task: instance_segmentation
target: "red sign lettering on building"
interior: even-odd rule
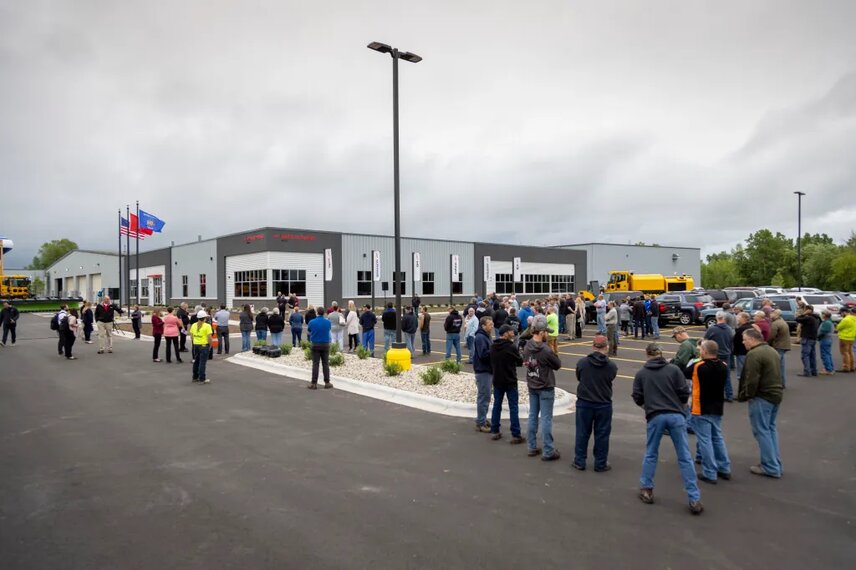
[[[259,240],[263,240],[264,238],[264,234],[253,234],[251,235],[246,235],[244,238],[246,243],[248,243]]]
[[[283,241],[289,240],[308,241],[315,241],[317,236],[306,234],[296,234],[284,233],[282,234],[274,234],[274,239],[280,239]]]

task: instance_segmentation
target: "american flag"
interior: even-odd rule
[[[144,231],[138,233],[138,227],[136,215],[131,214],[132,221],[130,225],[127,219],[123,217],[121,218],[120,233],[122,235],[127,235],[131,238],[138,239],[144,239],[149,234]]]

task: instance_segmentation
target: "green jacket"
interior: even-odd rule
[[[739,383],[738,394],[738,401],[745,401],[758,397],[777,405],[781,404],[783,393],[783,388],[780,370],[780,358],[777,351],[765,343],[761,343],[748,351]]]
[[[677,352],[674,358],[672,359],[672,363],[679,367],[683,371],[691,360],[698,357],[697,342],[695,339],[688,338],[680,344]]]

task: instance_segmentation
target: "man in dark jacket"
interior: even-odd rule
[[[411,357],[415,357],[415,337],[418,325],[417,320],[413,307],[407,307],[402,322],[402,330],[407,347],[411,354]]]
[[[455,307],[451,307],[444,323],[444,329],[446,333],[446,344],[445,359],[450,359],[453,346],[456,351],[456,359],[459,364],[461,360],[460,333],[463,322],[463,319]]]
[[[496,334],[496,338],[499,338],[499,330],[506,322],[508,317],[508,313],[504,305],[500,305],[498,309],[493,313],[494,329]]]
[[[646,311],[644,303],[641,298],[637,297],[632,305],[632,309],[634,334],[634,338],[638,338],[639,333],[641,329],[643,341],[646,337],[646,328],[645,324],[646,318]]]
[[[750,471],[754,474],[777,478],[782,477],[782,466],[777,429],[777,416],[783,393],[779,364],[779,355],[775,350],[764,342],[761,334],[754,329],[748,329],[743,334],[743,342],[748,351],[738,389],[738,401],[748,401],[750,425],[760,450],[760,464],[751,466]]]
[[[103,354],[106,346],[108,353],[113,353],[112,340],[112,330],[115,313],[123,314],[122,310],[119,306],[112,303],[110,297],[105,296],[102,302],[97,305],[95,311],[95,318],[99,335],[99,345],[98,354]]]
[[[475,334],[473,352],[473,366],[477,388],[477,415],[475,420],[476,430],[486,433],[490,432],[491,425],[487,418],[487,413],[489,408],[492,379],[492,367],[490,353],[490,349],[492,341],[493,322],[490,317],[484,316],[479,321],[479,328]]]
[[[423,306],[421,314],[419,316],[418,322],[422,345],[422,355],[431,355],[431,341],[430,337],[431,331],[430,332],[431,315],[427,306]]]
[[[5,346],[9,332],[11,334],[11,346],[15,346],[16,342],[16,327],[19,316],[19,312],[17,308],[13,306],[12,301],[5,301],[3,309],[0,312],[0,323],[2,323],[2,342],[0,342],[0,346]]]
[[[490,357],[493,374],[493,386],[494,402],[490,426],[493,440],[501,439],[500,424],[503,400],[507,396],[512,437],[509,443],[514,444],[523,443],[520,426],[518,410],[519,398],[518,390],[517,367],[522,366],[522,358],[514,340],[516,332],[512,326],[505,324],[500,329],[500,336],[490,347]]]
[[[183,302],[176,311],[176,316],[181,320],[182,324],[180,331],[180,343],[179,352],[189,352],[186,347],[187,331],[190,325],[190,317],[188,311],[188,304]]]
[[[388,302],[386,308],[383,312],[381,318],[383,324],[384,336],[384,352],[386,353],[390,349],[391,343],[396,342],[397,314],[392,302]]]
[[[553,447],[552,427],[553,407],[555,399],[555,370],[561,369],[561,360],[547,345],[548,335],[554,332],[548,325],[545,315],[536,315],[533,319],[531,327],[532,337],[526,344],[523,355],[529,398],[528,432],[527,436],[528,456],[533,457],[538,455],[541,450],[537,446],[537,435],[539,427],[539,415],[543,442],[543,453],[541,458],[544,462],[560,459],[560,453]]]
[[[375,334],[374,330],[377,323],[377,318],[372,309],[370,304],[367,304],[364,311],[360,317],[360,323],[363,332],[362,341],[363,346],[365,349],[370,351],[372,357],[374,357],[375,343]]]
[[[813,376],[817,378],[818,374],[816,360],[816,349],[817,335],[820,324],[820,320],[818,316],[813,313],[813,306],[806,304],[801,315],[795,318],[800,327],[801,358],[803,366],[803,372],[797,375],[804,377]]]
[[[594,443],[593,452],[595,464],[594,468],[595,472],[603,472],[611,469],[608,459],[609,439],[611,431],[613,382],[617,374],[617,366],[607,357],[608,343],[606,337],[598,335],[593,338],[593,352],[579,360],[576,366],[576,376],[579,383],[577,391],[576,412],[576,429],[575,458],[571,466],[579,470],[586,470],[587,451],[589,440],[594,431]]]
[[[639,498],[646,504],[653,503],[654,478],[658,460],[660,441],[667,429],[674,445],[691,513],[697,515],[703,511],[695,470],[687,439],[687,428],[684,407],[691,394],[682,370],[664,360],[659,344],[653,343],[646,347],[647,362],[635,375],[633,386],[632,397],[637,405],[644,407],[647,423],[647,442],[641,477]]]
[[[718,347],[718,358],[722,361],[726,363],[730,361],[733,343],[734,330],[726,324],[726,313],[721,310],[715,314],[716,323],[705,331],[704,340],[714,340]],[[733,401],[733,389],[730,377],[730,370],[729,368],[724,388],[725,400],[729,402]]]
[[[701,481],[715,485],[718,477],[727,480],[731,479],[731,464],[723,437],[721,423],[724,410],[724,390],[729,371],[726,362],[718,358],[718,347],[715,341],[706,340],[701,343],[700,352],[701,360],[686,368],[685,373],[686,377],[692,380],[691,423],[697,437],[697,458],[701,462],[702,474],[698,477]]]

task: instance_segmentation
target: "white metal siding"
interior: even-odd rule
[[[102,276],[100,273],[90,274],[90,289],[91,287],[90,297],[88,297],[88,300],[92,300],[96,299],[98,293],[102,288]]]
[[[527,262],[523,258],[521,261],[521,275],[532,274],[567,275],[571,276],[575,276],[575,264],[570,264],[539,262]],[[489,293],[495,291],[496,285],[495,278],[496,274],[513,274],[512,261],[498,261],[491,259],[491,273],[487,288]],[[575,288],[579,288],[579,284],[575,284]]]
[[[239,298],[238,305],[245,301],[262,301],[275,298],[276,294],[272,287],[272,269],[291,269],[306,270],[307,298],[300,303],[304,308],[307,304],[324,305],[323,253],[264,252],[226,257],[226,304],[230,307],[235,307],[234,284],[234,275],[235,271],[256,270],[267,270],[267,284],[268,296],[263,298]]]

